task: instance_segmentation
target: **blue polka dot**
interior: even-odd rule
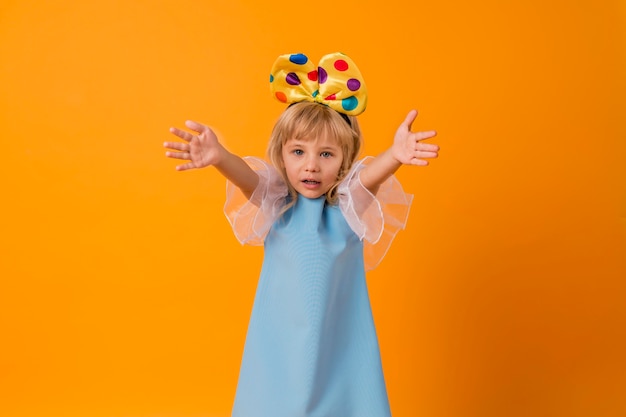
[[[314,97],[314,98],[319,94],[319,90],[317,90],[313,92],[312,97]]]
[[[303,64],[307,63],[308,59],[304,54],[291,54],[289,58],[290,62],[291,62],[298,65],[303,65]]]
[[[351,111],[355,109],[358,105],[358,100],[356,97],[352,96],[353,97],[349,97],[342,100],[342,108],[347,111]]]
[[[270,75],[270,82],[271,84],[274,80],[274,77],[271,73]]]

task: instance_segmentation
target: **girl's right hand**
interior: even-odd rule
[[[167,151],[166,156],[170,158],[186,160],[189,162],[176,166],[176,170],[180,171],[201,168],[211,165],[217,164],[223,156],[225,150],[219,142],[217,137],[213,130],[207,126],[193,121],[186,121],[185,126],[197,134],[190,133],[174,127],[170,128],[170,132],[185,141],[185,143],[177,142],[165,142],[164,147],[174,151]]]

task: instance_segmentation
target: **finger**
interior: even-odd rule
[[[407,116],[402,124],[404,126],[410,131],[411,129],[412,124],[415,120],[418,114],[417,110],[411,110],[407,115]]]
[[[193,121],[189,120],[185,122],[185,126],[190,129],[198,133],[201,133],[209,129],[206,125]]]
[[[195,167],[195,165],[191,162],[188,163],[176,166],[176,170],[179,171],[184,171],[192,169],[196,168]]]
[[[168,149],[176,150],[181,151],[186,151],[188,152],[190,148],[189,144],[185,143],[175,142],[164,142],[163,146]]]
[[[169,152],[169,151],[165,153],[167,157],[175,159],[179,159],[190,160],[191,158],[190,154],[187,152]]]
[[[413,158],[411,161],[411,165],[420,166],[426,166],[429,164],[428,161],[416,158]]]
[[[170,132],[171,133],[188,142],[189,142],[193,139],[194,135],[186,131],[173,127],[169,128]]]
[[[416,146],[416,150],[421,151],[435,152],[439,151],[439,146],[434,144],[423,143],[417,142]]]
[[[415,134],[416,140],[419,141],[431,138],[437,135],[437,132],[433,130],[431,130],[429,131],[416,132]]]
[[[415,153],[415,157],[418,158],[436,158],[438,157],[438,153],[436,152],[430,152],[418,151]]]

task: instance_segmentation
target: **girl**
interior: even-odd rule
[[[268,150],[269,163],[257,158],[241,158],[227,151],[210,128],[190,120],[185,124],[193,133],[172,127],[170,131],[185,142],[165,142],[166,156],[188,161],[176,168],[182,170],[213,166],[227,178],[227,200],[224,211],[241,243],[264,244],[264,259],[247,335],[232,416],[240,417],[387,417],[390,412],[365,279],[365,270],[375,267],[384,255],[397,231],[404,227],[412,196],[405,193],[393,175],[402,165],[427,165],[426,159],[438,157],[438,146],[421,142],[437,134],[433,131],[413,133],[410,128],[418,113],[411,110],[396,132],[392,145],[379,156],[357,162],[362,140],[356,116],[365,109],[367,98],[365,86],[356,65],[345,55],[337,53],[324,56],[317,68],[302,54],[282,55],[275,63],[270,76],[271,90],[280,101],[291,104],[277,120],[271,135]]]

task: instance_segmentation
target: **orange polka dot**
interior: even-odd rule
[[[275,95],[278,100],[284,103],[288,102],[287,101],[286,95],[282,92],[278,91],[280,92],[276,92]]]

